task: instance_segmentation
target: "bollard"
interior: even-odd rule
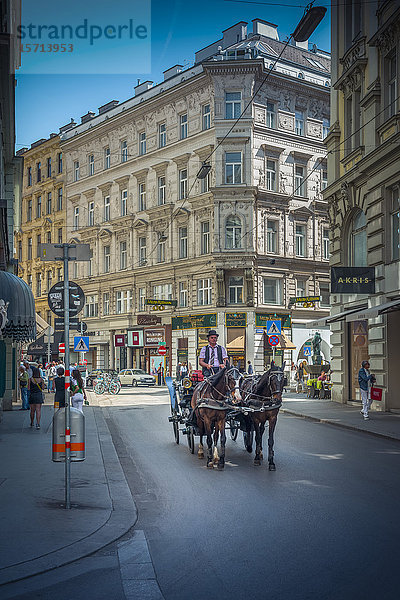
[[[70,432],[69,439],[66,439],[65,424],[65,407],[57,409],[53,417],[53,435],[52,458],[53,462],[65,462],[65,445],[70,443],[71,453],[71,461],[77,462],[85,460],[85,418],[82,412],[70,406]]]

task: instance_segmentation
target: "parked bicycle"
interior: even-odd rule
[[[121,389],[121,384],[118,378],[112,376],[107,373],[102,373],[102,375],[96,379],[94,387],[94,391],[98,396],[105,393],[114,394],[118,394]]]

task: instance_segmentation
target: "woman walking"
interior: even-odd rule
[[[29,380],[28,385],[28,397],[30,408],[30,418],[31,420],[30,427],[34,427],[35,414],[36,416],[36,429],[40,429],[41,409],[43,402],[43,390],[45,386],[43,378],[41,377],[39,369],[36,367],[32,367],[32,376]]]
[[[54,400],[55,404],[58,403],[58,408],[65,407],[65,383],[64,368],[60,366],[57,369],[57,376],[54,381],[55,385],[55,396]]]
[[[29,410],[28,394],[28,390],[29,376],[24,366],[22,364],[19,368],[19,372],[18,376],[20,387],[22,406],[20,410]]]
[[[72,378],[70,386],[71,398],[71,405],[75,408],[82,412],[83,401],[86,400],[86,395],[85,391],[82,377],[80,372],[77,368],[72,371]]]

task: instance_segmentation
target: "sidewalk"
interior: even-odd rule
[[[362,432],[389,439],[400,440],[400,414],[371,411],[369,413],[370,419],[365,421],[360,413],[361,405],[353,406],[345,404],[341,404],[327,400],[312,399],[307,398],[306,394],[298,394],[292,392],[284,394],[281,412],[301,417],[315,421]]]
[[[86,451],[86,461],[71,463],[71,510],[65,509],[65,464],[52,462],[52,427],[53,407],[49,404],[50,396],[46,394],[46,402],[43,406],[40,431],[30,427],[29,411],[20,411],[16,405],[13,411],[3,413],[3,420],[0,424],[0,504],[2,508],[0,515],[0,529],[3,542],[0,548],[0,585],[47,571],[89,555],[124,535],[136,522],[137,512],[101,409],[94,406],[85,407]]]

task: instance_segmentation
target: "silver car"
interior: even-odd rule
[[[127,385],[135,387],[141,385],[152,386],[156,384],[156,380],[154,376],[147,374],[144,370],[140,369],[126,369],[119,372],[118,376],[120,380],[122,386]]]

